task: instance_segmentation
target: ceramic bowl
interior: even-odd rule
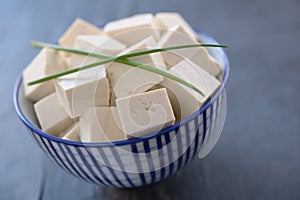
[[[65,171],[79,178],[91,183],[119,188],[129,188],[147,185],[164,179],[182,168],[189,163],[196,157],[203,157],[207,155],[217,142],[224,123],[226,110],[226,97],[225,88],[229,74],[229,65],[227,57],[222,48],[209,48],[210,53],[221,65],[224,70],[221,86],[207,102],[196,112],[178,123],[149,136],[143,138],[139,138],[109,143],[86,143],[69,141],[54,137],[40,130],[38,126],[31,102],[27,101],[24,97],[22,85],[22,76],[17,80],[14,92],[14,106],[19,117],[26,127],[29,133],[46,155]],[[199,31],[197,31],[201,40],[208,43],[217,43],[213,38]]]

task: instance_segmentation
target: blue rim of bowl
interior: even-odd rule
[[[87,142],[78,142],[61,139],[51,135],[44,132],[38,128],[27,119],[23,113],[21,107],[19,103],[19,90],[22,84],[22,75],[20,75],[15,84],[13,95],[13,101],[15,109],[19,117],[24,124],[34,132],[43,137],[55,142],[62,143],[73,146],[84,147],[99,147],[118,146],[129,145],[135,143],[141,142],[147,140],[160,136],[177,129],[183,124],[187,123],[204,112],[218,97],[225,88],[226,84],[228,80],[230,67],[228,58],[226,54],[222,48],[220,48],[219,51],[221,55],[224,62],[224,72],[223,79],[221,85],[211,98],[197,111],[188,117],[179,122],[160,131],[156,133],[140,138],[134,138],[126,140],[117,141],[111,142],[95,142],[91,143]],[[199,30],[195,29],[198,34],[205,37],[210,43],[219,44],[216,40],[207,34]]]

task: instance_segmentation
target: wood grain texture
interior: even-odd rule
[[[160,1],[132,0],[74,1],[70,0],[60,1],[10,0],[12,1],[1,1],[0,8],[0,95],[0,120],[2,130],[0,134],[0,199],[40,199],[83,199],[206,199],[257,199],[300,199],[300,95],[299,91],[300,81],[300,46],[296,44],[300,41],[300,2],[296,0],[268,0],[264,1],[228,0],[198,0],[166,0]],[[209,156],[202,160],[198,159],[170,178],[154,185],[136,189],[119,190],[91,185],[74,178],[64,172],[49,160],[32,140],[17,117],[12,105],[12,92],[14,83],[24,68],[38,51],[30,48],[30,39],[54,42],[77,16],[96,24],[102,24],[110,20],[142,12],[155,12],[159,11],[179,11],[194,26],[208,33],[230,47],[227,51],[231,61],[231,75],[228,88],[228,110],[226,124],[222,135],[215,148]],[[40,181],[45,177],[45,182]]]

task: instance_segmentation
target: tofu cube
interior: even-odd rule
[[[175,123],[179,122],[181,121],[181,117],[180,112],[175,112],[179,109],[176,108],[180,105],[177,99],[175,94],[167,88],[160,84],[156,84],[158,85],[155,85],[148,90],[149,91],[151,91],[164,88],[166,89],[167,93],[168,96],[172,107],[172,109],[174,113],[175,119]]]
[[[215,60],[211,58],[207,50],[203,46],[198,48],[191,48],[181,49],[164,52],[162,52],[162,57],[163,55],[164,60],[170,68],[172,67],[181,61],[185,59],[189,59],[194,62],[201,67],[214,76],[218,75],[220,72],[219,66]],[[167,47],[179,45],[196,44],[198,43],[194,38],[190,37],[183,27],[179,25],[168,30],[158,43],[158,47]]]
[[[108,35],[128,46],[129,46],[133,45],[142,40],[151,36],[152,36],[156,39],[158,39],[159,35],[158,30],[152,25],[154,25],[153,20],[153,15],[151,14],[138,14],[140,15],[136,15],[126,18],[110,22],[105,25],[103,29]]]
[[[101,29],[90,23],[82,19],[78,18],[70,25],[70,26],[62,36],[59,40],[59,44],[62,46],[67,47],[73,47],[77,36],[82,35],[98,35],[103,33]]]
[[[204,97],[195,91],[181,84],[167,78],[165,78],[161,85],[166,88],[172,93],[169,97],[175,112],[175,116],[181,116],[181,120],[184,119],[198,110],[208,99],[217,89],[220,85],[220,83],[215,77],[210,75],[204,70],[198,66],[188,60],[184,60],[179,63],[169,70],[169,73],[178,76],[184,80],[192,84],[204,93],[205,95]]]
[[[178,25],[181,25],[183,29],[187,32],[189,36],[195,39],[197,38],[197,34],[194,30],[179,13],[169,12],[160,12],[162,13],[157,13],[154,18],[154,22],[155,26],[160,28],[161,31],[162,29],[161,33],[164,33],[169,29]]]
[[[204,48],[199,48],[195,55],[190,59],[193,62],[198,66],[205,70],[207,72],[211,75],[215,77],[217,77],[221,72],[221,67],[219,63],[213,58],[209,55],[208,51]]]
[[[58,101],[58,99],[56,93],[53,93],[34,104],[34,109],[38,119],[40,125],[42,130],[52,135],[57,137],[60,133],[66,130],[73,122],[73,121],[67,114],[61,106]]]
[[[41,99],[49,95],[55,91],[54,85],[54,81],[49,81],[30,86],[27,86],[27,83],[44,77],[53,74],[58,73],[65,70],[65,65],[62,58],[58,52],[47,48],[43,48],[23,72],[23,83],[24,91],[26,98],[34,102],[36,102]]]
[[[118,113],[116,107],[90,107],[84,114],[84,115],[80,117],[80,137],[82,142],[109,142],[123,140],[125,139],[123,131],[120,127],[120,123]]]
[[[118,41],[108,36],[104,35],[81,35],[83,36],[78,36],[75,43],[74,48],[82,50],[89,51],[95,53],[102,53],[106,54],[115,55],[126,49],[126,46]],[[70,57],[70,62],[69,64],[71,68],[78,67],[84,65],[90,64],[94,62],[100,61],[102,59],[76,54],[72,54]]]
[[[99,67],[93,68],[81,71],[71,74],[65,76],[58,79],[55,85],[57,95],[58,95],[59,102],[63,107],[67,113],[71,118],[76,118],[84,114],[89,107],[94,106],[109,106],[110,94],[109,84],[104,67],[103,65]]]
[[[59,135],[60,138],[67,140],[73,141],[80,142],[79,131],[79,122],[75,122],[75,124],[73,124],[67,129],[61,133]]]
[[[174,114],[165,88],[151,91],[145,93],[137,94],[127,97],[121,98],[116,100],[117,107],[120,118],[121,123],[123,130],[127,137],[141,137],[146,136],[152,133],[158,132],[164,128],[174,124],[175,120]]]
[[[114,99],[118,98],[125,97],[130,95],[139,93],[144,92],[150,88],[154,85],[162,81],[163,77],[154,73],[143,70],[126,65],[118,63],[109,63],[106,69],[108,78],[109,78],[112,95],[112,100],[111,104],[115,105]],[[142,56],[131,58],[131,60],[150,65],[164,70],[165,66],[164,62],[160,53],[156,53],[154,54],[150,54]],[[130,47],[122,52],[121,55],[128,53],[132,53],[138,51],[140,51],[152,48],[156,46],[156,44],[152,36]]]
[[[189,36],[187,32],[182,28],[183,27],[179,25],[169,29],[161,38],[158,43],[159,48],[160,47],[167,47],[181,45],[193,44],[197,44],[197,41],[193,38]],[[171,67],[175,65],[179,62],[186,58],[191,58],[197,53],[198,49],[199,48],[188,48],[186,49],[181,49],[164,52],[162,52],[162,56],[163,56],[165,62]]]

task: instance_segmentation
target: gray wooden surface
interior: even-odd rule
[[[164,0],[158,1],[136,0],[93,0],[89,1],[79,0],[52,1],[18,0],[2,1],[0,5],[0,121],[1,125],[0,140],[0,199],[90,199],[258,199],[300,199],[300,95],[299,91],[300,81],[300,0],[295,0],[200,0]],[[81,17],[96,24],[102,24],[107,21],[141,12],[156,12],[158,11],[177,11],[183,14],[192,25],[210,34],[222,43],[230,45],[228,52],[231,62],[231,74],[228,90],[228,110],[225,128],[218,143],[210,155],[204,159],[197,159],[183,170],[163,182],[143,188],[127,190],[118,190],[95,186],[76,179],[65,173],[48,159],[32,140],[15,114],[12,103],[12,91],[15,80],[38,51],[30,48],[30,40],[35,39],[54,43],[75,17]],[[44,186],[43,194],[39,191]],[[43,175],[46,181],[42,184]]]

